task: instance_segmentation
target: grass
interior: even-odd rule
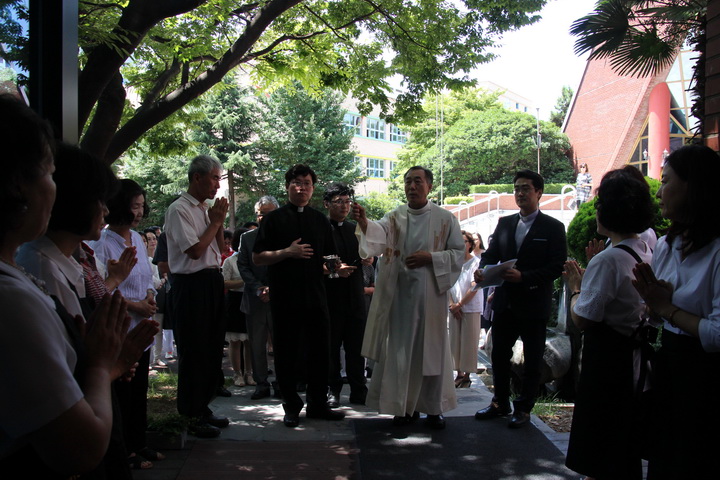
[[[148,399],[148,416],[151,418],[159,416],[171,415],[177,413],[176,403],[177,381],[177,375],[173,373],[167,373],[157,372],[157,374],[149,376]]]

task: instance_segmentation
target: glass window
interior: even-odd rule
[[[402,130],[395,125],[390,125],[390,142],[404,143],[403,144],[407,142],[407,133]]]
[[[381,140],[385,140],[385,121],[380,119],[374,119],[368,118],[366,122],[366,127],[367,137],[376,139]]]
[[[356,114],[346,113],[343,119],[343,123],[347,129],[352,131],[356,135],[361,135],[361,116]]]
[[[385,178],[384,160],[375,158],[367,158],[366,176],[374,178]]]

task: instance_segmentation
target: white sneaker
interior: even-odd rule
[[[252,386],[256,386],[257,385],[252,376],[252,373],[245,375],[245,381],[246,385]]]
[[[157,358],[154,363],[157,366],[162,367],[166,366],[166,363],[164,362],[159,358]]]
[[[235,386],[242,387],[246,385],[245,381],[242,375],[240,374],[234,374],[233,380]]]

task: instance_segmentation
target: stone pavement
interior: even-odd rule
[[[210,406],[216,415],[228,417],[232,422],[217,439],[197,439],[190,436],[184,450],[162,450],[168,458],[154,463],[154,469],[132,471],[136,480],[175,480],[240,478],[247,479],[334,479],[356,479],[381,478],[359,470],[358,451],[353,420],[372,418],[388,418],[388,429],[393,429],[389,416],[382,416],[364,406],[348,405],[348,386],[343,389],[341,408],[346,414],[345,421],[333,422],[306,418],[301,414],[300,428],[290,429],[282,425],[283,410],[279,399],[270,398],[254,401],[249,398],[255,387],[231,387],[232,398],[217,397]],[[476,411],[489,403],[492,395],[479,378],[473,374],[471,388],[458,389],[458,408],[446,414],[449,424],[446,432],[450,431],[455,417],[471,418]],[[553,472],[562,472],[557,475],[505,476],[492,478],[513,478],[554,479],[579,477],[562,466],[568,435],[555,433],[533,414],[531,428],[537,428],[554,444],[558,451],[550,461]],[[489,478],[478,471],[478,478]],[[521,433],[507,429],[509,435]],[[412,441],[413,435],[408,435],[407,441]],[[478,436],[484,430],[478,427]],[[403,473],[394,472],[401,477]],[[456,478],[450,475],[445,478]]]

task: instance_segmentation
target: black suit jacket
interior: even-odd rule
[[[550,314],[554,280],[561,275],[567,256],[566,238],[564,225],[558,220],[539,212],[518,251],[514,238],[520,214],[509,215],[500,219],[488,249],[482,254],[480,266],[491,265],[517,258],[516,268],[522,273],[522,281],[518,283],[505,282],[502,286],[496,288],[492,305],[495,312],[502,312],[509,308],[517,315],[524,317],[548,318]]]
[[[239,272],[245,283],[243,299],[241,305],[241,311],[247,314],[261,301],[257,295],[257,290],[264,286],[268,286],[268,267],[263,265],[261,266],[255,264],[252,259],[252,254],[258,230],[254,229],[244,233],[241,237],[240,246],[237,263]]]

